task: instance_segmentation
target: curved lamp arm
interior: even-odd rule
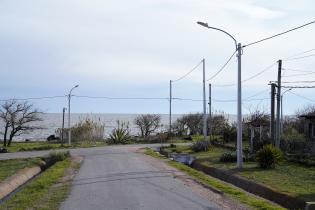
[[[232,38],[235,44],[236,49],[238,49],[237,41],[236,40],[232,35],[225,31],[221,29],[209,26],[208,23],[206,23],[198,21],[197,24],[198,24],[207,28],[217,30],[222,32],[229,36],[231,38]]]

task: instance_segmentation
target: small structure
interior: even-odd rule
[[[298,116],[303,119],[304,119],[304,133],[307,138],[312,141],[315,141],[315,112],[310,113],[305,115]]]

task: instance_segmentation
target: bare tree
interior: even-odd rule
[[[14,136],[16,136],[32,131],[36,129],[40,129],[42,127],[32,125],[31,126],[32,122],[42,121],[42,119],[39,115],[42,113],[35,108],[34,109],[33,104],[28,103],[27,101],[21,102],[14,100],[10,100],[1,105],[0,110],[0,118],[4,123],[4,139],[3,146],[10,146]],[[9,139],[6,137],[9,133]]]
[[[160,127],[161,116],[160,115],[152,114],[143,114],[145,115],[140,115],[135,118],[134,123],[139,127],[141,134],[142,137],[147,137],[154,132]]]

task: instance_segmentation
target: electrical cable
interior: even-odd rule
[[[196,69],[198,68],[196,67],[200,67],[199,66],[203,61],[202,59],[197,65],[188,72],[182,76],[175,80],[172,80],[172,82],[176,82],[182,80],[183,79],[191,73]]]
[[[224,70],[224,69],[231,60],[237,51],[235,50],[231,56],[229,58],[219,70],[212,76],[208,79],[206,81],[212,80],[214,78],[222,71]]]
[[[243,44],[243,48],[259,43],[265,41],[276,37],[290,32],[304,27],[312,24],[315,23],[315,21],[312,21],[308,23],[302,25],[288,30],[281,33],[276,34],[272,36],[261,39],[262,40],[255,41],[251,43],[244,45]]]

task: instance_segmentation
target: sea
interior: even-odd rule
[[[99,113],[97,114],[93,113],[89,114],[85,113],[72,113],[70,118],[70,122],[71,126],[72,126],[86,119],[92,119],[93,121],[101,123],[105,125],[104,137],[108,136],[117,125],[117,121],[124,122],[129,124],[130,131],[132,135],[136,135],[140,132],[137,127],[134,123],[134,119],[140,114],[109,114]],[[27,139],[33,141],[37,140],[40,141],[45,141],[49,135],[56,135],[55,130],[62,127],[63,117],[62,113],[45,113],[41,115],[42,121],[31,124],[35,126],[41,127],[41,129],[37,129],[20,135],[13,138],[16,141],[24,141]],[[169,122],[169,115],[165,114],[160,114],[161,118],[161,126],[159,129],[160,131],[167,130]],[[65,128],[69,127],[68,126],[68,115],[66,112],[64,123]],[[172,121],[174,121],[182,115],[173,114],[172,117]],[[3,135],[3,122],[0,122],[1,130],[1,135]],[[0,136],[0,139],[3,139],[3,136]]]
[[[105,125],[104,137],[108,136],[117,125],[117,121],[124,122],[129,124],[130,131],[132,135],[139,135],[139,130],[134,123],[134,119],[141,114],[121,114],[91,113],[72,113],[70,122],[71,126],[75,125],[79,122],[88,118],[94,121],[99,122]],[[22,134],[13,138],[16,141],[24,141],[27,139],[33,141],[45,141],[49,135],[56,135],[55,130],[62,127],[63,117],[62,113],[45,113],[41,115],[42,121],[34,123],[33,125],[41,127],[43,129],[37,129],[27,133]],[[169,124],[169,114],[160,114],[161,118],[161,126],[158,131],[167,131]],[[172,123],[182,116],[181,114],[172,114]],[[68,126],[68,116],[66,112],[64,121],[66,129]],[[0,129],[2,136],[3,130],[3,122],[0,122]],[[228,118],[233,121],[235,116],[229,114]],[[0,139],[4,139],[1,135]]]

